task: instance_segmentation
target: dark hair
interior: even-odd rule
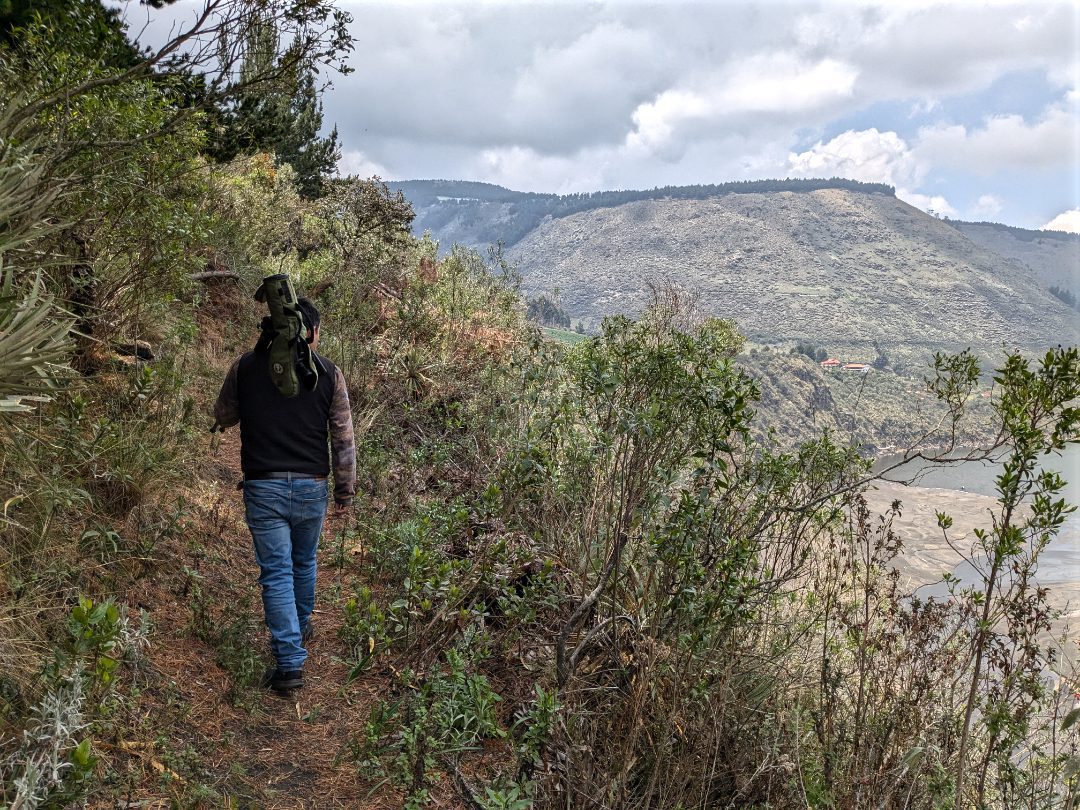
[[[306,297],[300,297],[297,301],[297,305],[301,312],[305,323],[313,333],[315,329],[319,328],[321,317],[319,311],[312,301]]]

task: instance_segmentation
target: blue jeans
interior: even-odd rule
[[[316,572],[316,552],[327,508],[327,480],[304,479],[294,480],[268,479],[244,481],[243,488],[247,523],[252,534],[256,558],[261,570],[260,579],[265,619],[271,638],[271,645],[278,667],[284,671],[299,670],[308,656],[300,640],[314,607]]]

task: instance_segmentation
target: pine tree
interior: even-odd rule
[[[332,173],[339,155],[337,128],[324,138],[319,136],[323,120],[323,109],[314,66],[303,62],[297,52],[291,48],[279,53],[279,36],[272,20],[252,27],[244,45],[244,57],[240,68],[241,80],[251,82],[234,102],[225,108],[218,108],[211,117],[211,134],[208,152],[218,161],[227,161],[240,154],[264,151],[274,153],[280,163],[289,163],[295,170],[300,191],[308,198],[319,196],[323,176]],[[251,77],[275,76],[273,82],[259,82]]]

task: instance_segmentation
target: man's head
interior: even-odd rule
[[[313,349],[317,347],[319,336],[319,329],[321,317],[317,308],[311,300],[306,297],[302,297],[297,300],[297,304],[302,314],[304,321],[308,328],[307,341]]]

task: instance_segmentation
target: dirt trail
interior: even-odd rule
[[[338,556],[336,524],[328,522],[320,549],[314,640],[310,643],[305,687],[288,699],[254,688],[235,690],[233,676],[218,662],[223,649],[200,640],[193,604],[206,603],[213,633],[234,625],[247,630],[224,640],[251,664],[256,651],[265,666],[270,660],[250,537],[243,518],[242,496],[234,488],[239,477],[239,439],[235,430],[227,432],[206,465],[215,479],[194,484],[195,517],[185,538],[158,552],[159,566],[127,593],[130,606],[147,610],[153,625],[148,652],[130,678],[136,697],[122,707],[125,722],[115,724],[132,738],[105,740],[100,747],[106,762],[130,785],[125,802],[96,804],[100,807],[230,806],[276,808],[401,807],[400,799],[387,790],[372,798],[349,756],[334,764],[353,734],[361,732],[371,706],[386,691],[387,679],[375,673],[346,684],[347,669],[338,632],[342,619],[338,595],[347,591],[348,563],[343,569],[327,564]]]

